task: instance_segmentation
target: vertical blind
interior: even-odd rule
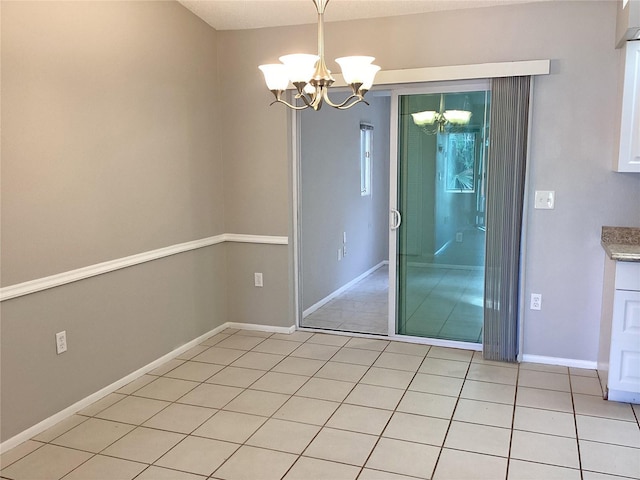
[[[486,256],[483,349],[484,359],[515,362],[518,354],[518,299],[520,275],[520,255],[527,147],[529,102],[531,76],[496,78],[492,79],[492,102],[490,118],[490,142],[487,166]]]

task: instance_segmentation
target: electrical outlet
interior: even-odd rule
[[[455,237],[455,241],[458,243],[464,242],[463,241],[463,233],[461,232],[457,232]]]
[[[59,354],[63,353],[67,351],[67,346],[66,331],[62,331],[55,334],[56,342],[56,346],[57,354]]]
[[[531,295],[530,308],[532,310],[541,310],[542,296],[541,294],[532,293]]]
[[[254,285],[257,287],[263,287],[263,274],[261,273],[254,273]]]

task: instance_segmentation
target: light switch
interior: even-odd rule
[[[554,209],[555,191],[535,191],[535,209]]]

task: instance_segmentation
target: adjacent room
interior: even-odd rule
[[[24,1],[0,0],[0,174],[0,476],[4,479],[268,480],[525,479],[640,479],[640,334],[640,80],[640,0],[381,0],[308,0]]]

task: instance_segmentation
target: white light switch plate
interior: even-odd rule
[[[535,191],[535,209],[554,209],[555,197],[555,191]]]

